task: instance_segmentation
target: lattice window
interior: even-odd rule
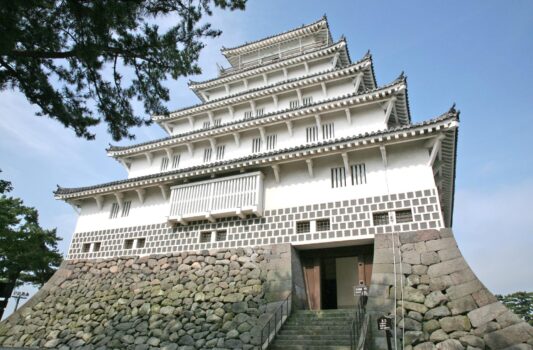
[[[123,217],[127,217],[129,214],[131,205],[131,201],[125,201],[123,204],[123,206],[121,216]]]
[[[245,119],[249,119],[252,118],[253,114],[252,111],[245,111],[244,113],[244,117]]]
[[[91,243],[84,243],[82,246],[82,253],[88,253],[90,251]]]
[[[205,231],[207,232],[201,232],[199,237],[200,243],[207,243],[211,242],[211,235],[212,235],[210,231]]]
[[[206,163],[211,161],[212,152],[212,149],[210,148],[206,148],[204,149],[203,162]]]
[[[221,145],[216,147],[216,160],[220,160],[224,159],[225,149],[225,145]]]
[[[373,224],[376,226],[381,225],[385,225],[389,224],[389,216],[388,212],[376,212],[378,213],[373,213]]]
[[[136,248],[144,248],[146,243],[146,239],[144,238],[138,238],[136,244]]]
[[[362,164],[357,164],[351,165],[351,169],[352,185],[360,185],[365,184],[367,183],[366,174],[366,167],[364,163],[360,163]]]
[[[346,172],[344,167],[339,167],[337,168],[332,168],[331,171],[331,184],[332,188],[346,187]]]
[[[312,104],[313,102],[313,97],[311,96],[307,96],[309,97],[304,97],[302,98],[302,102],[303,106],[307,106]]]
[[[214,122],[214,126],[220,126],[221,124],[221,119],[219,118],[217,119],[215,119]]]
[[[412,210],[410,209],[406,209],[402,210],[398,210],[395,212],[396,222],[397,223],[401,223],[412,222],[413,220]]]
[[[160,171],[164,171],[167,170],[169,162],[169,158],[167,157],[163,157],[161,161]]]
[[[206,129],[210,127],[210,121],[204,121],[203,124],[203,129]]]
[[[276,148],[277,140],[277,134],[271,134],[273,135],[268,135],[266,138],[266,149],[268,150],[272,150]]]
[[[318,128],[317,126],[313,126],[311,127],[307,127],[306,130],[306,142],[314,142],[318,140]]]
[[[264,108],[260,108],[256,109],[256,116],[263,116],[264,114]]]
[[[293,100],[289,102],[289,105],[291,109],[295,109],[299,107],[299,101],[297,100]]]
[[[101,247],[101,242],[96,242],[94,243],[93,244],[93,252],[97,252],[100,251]]]
[[[252,141],[252,153],[259,153],[261,150],[261,138],[254,138]]]
[[[124,242],[124,248],[125,250],[129,250],[133,248],[134,240],[135,239],[126,239]]]
[[[216,232],[216,241],[226,241],[227,239],[227,231],[225,230],[221,230]]]
[[[174,155],[173,157],[172,164],[172,168],[174,169],[178,168],[180,161],[181,156],[179,153],[178,155]]]
[[[113,219],[118,217],[119,207],[118,203],[112,203],[110,214],[110,218]]]
[[[327,123],[322,125],[322,132],[323,138],[324,140],[334,138],[334,123]]]
[[[310,232],[310,221],[298,221],[300,222],[296,222],[296,233],[306,233]]]
[[[330,220],[329,218],[327,219],[322,219],[316,220],[316,231],[329,231],[330,229]]]

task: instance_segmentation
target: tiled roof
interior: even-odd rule
[[[297,28],[288,30],[284,32],[273,35],[256,40],[249,42],[243,44],[235,47],[229,48],[222,47],[221,52],[226,56],[232,55],[232,51],[235,51],[244,48],[248,46],[254,45],[284,36],[287,36],[293,33],[300,31],[304,31],[313,27],[314,26],[321,28],[317,25],[321,24],[325,24],[329,33],[329,27],[326,16],[323,16],[321,19],[313,23],[307,25],[303,25]]]
[[[73,188],[64,188],[59,186],[54,193],[58,198],[72,194],[115,186],[118,185],[160,178],[164,179],[172,176],[202,169],[215,168],[213,167],[228,165],[245,161],[293,152],[308,149],[312,149],[318,147],[333,145],[349,141],[355,141],[375,137],[385,136],[396,133],[408,131],[416,128],[428,126],[444,121],[459,121],[459,112],[452,108],[447,112],[438,117],[422,122],[379,131],[334,139],[303,145],[291,147],[263,153],[250,155],[245,157],[199,165],[191,167],[163,173],[158,173],[129,179],[114,181],[92,186]]]
[[[339,96],[329,99],[314,102],[308,105],[293,109],[288,108],[265,114],[261,116],[257,116],[247,119],[236,120],[217,126],[213,125],[208,128],[199,130],[194,130],[177,135],[170,136],[137,144],[128,146],[118,146],[110,145],[106,151],[111,152],[122,151],[157,143],[180,138],[199,133],[205,132],[210,130],[219,129],[242,123],[248,122],[259,119],[263,119],[285,113],[308,109],[312,107],[337,101],[344,99],[361,95],[369,94],[387,89],[393,86],[401,83],[406,84],[405,77],[401,76],[391,83],[375,89],[367,90],[361,93],[356,92]],[[408,115],[408,121],[410,121],[410,115]]]

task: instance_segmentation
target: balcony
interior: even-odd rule
[[[264,191],[263,182],[263,174],[260,172],[256,172],[239,175],[176,186],[172,187],[170,200],[171,206],[168,221],[175,222],[185,225],[190,221],[203,220],[208,220],[213,222],[218,218],[237,216],[243,218],[250,213],[261,217],[263,213],[263,195]]]

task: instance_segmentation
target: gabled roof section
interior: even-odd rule
[[[346,65],[352,64],[348,53],[346,40],[343,38],[337,42],[325,47],[319,48],[297,56],[290,57],[267,64],[246,68],[227,75],[197,82],[195,81],[189,80],[188,84],[191,89],[195,91],[202,89],[214,88],[218,86],[236,81],[242,79],[255,76],[259,74],[277,70],[292,65],[306,61],[326,56],[337,52],[341,52],[341,61]]]
[[[206,112],[215,109],[222,108],[233,103],[241,103],[247,101],[248,98],[259,98],[272,93],[271,89],[280,88],[284,86],[290,89],[294,88],[290,84],[298,84],[328,76],[330,74],[352,74],[357,71],[364,71],[371,65],[370,58],[365,56],[363,59],[348,66],[336,69],[330,69],[309,75],[291,79],[264,86],[215,99],[205,103],[201,103],[191,106],[182,108],[169,113],[168,115],[162,115],[152,116],[152,120],[158,122],[170,120],[194,114]]]
[[[322,16],[324,17],[313,23],[306,25],[302,25],[301,27],[254,41],[250,42],[231,48],[222,48],[221,53],[227,58],[263,48],[279,43],[315,33],[319,32],[320,30],[327,29],[327,35],[331,38],[329,27],[326,16]]]
[[[432,134],[452,132],[450,142],[443,143],[443,147],[449,147],[446,145],[455,145],[456,139],[456,131],[459,120],[459,113],[453,109],[438,117],[419,123],[399,126],[395,128],[352,136],[323,141],[251,155],[239,158],[199,165],[182,169],[111,182],[90,186],[75,188],[64,188],[59,186],[54,192],[55,198],[65,200],[112,193],[116,191],[132,190],[139,186],[155,186],[159,184],[172,183],[179,179],[210,174],[249,167],[267,166],[272,163],[278,162],[291,159],[307,157],[317,152],[326,154],[330,152],[335,153],[341,150],[345,152],[347,148],[364,148],[374,145],[394,143],[419,137],[428,137]],[[448,174],[455,175],[455,147],[444,152],[445,157],[452,157],[447,162]],[[449,178],[449,185],[443,190],[452,192],[446,198],[451,201],[449,205],[453,208],[453,198],[454,178]]]

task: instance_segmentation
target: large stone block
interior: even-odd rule
[[[469,311],[471,311],[477,308],[477,305],[471,295],[467,295],[467,296],[457,299],[450,301],[447,305],[453,315],[457,315],[465,313]]]
[[[454,272],[460,271],[468,267],[465,262],[463,258],[458,258],[439,263],[431,266],[429,266],[427,274],[431,277],[437,277],[450,274]]]
[[[501,302],[496,302],[471,311],[467,314],[470,321],[473,326],[477,328],[481,325],[491,321],[503,313],[507,311],[507,309]]]
[[[462,284],[449,287],[446,292],[450,300],[455,300],[474,293],[480,290],[485,288],[477,279],[472,281]]]
[[[450,317],[445,317],[439,320],[441,327],[445,332],[449,333],[455,331],[469,331],[471,328],[471,324],[468,317],[464,316],[454,316]]]
[[[532,337],[531,330],[531,326],[524,322],[522,322],[494,332],[486,334],[484,337],[484,341],[489,348],[494,350],[503,349],[515,345],[526,342]]]
[[[439,256],[436,252],[430,251],[428,252],[423,252],[421,255],[421,263],[424,265],[432,265],[440,262],[441,260]]]
[[[462,256],[460,251],[458,247],[450,247],[452,248],[443,249],[438,251],[439,258],[443,261],[451,260]]]

